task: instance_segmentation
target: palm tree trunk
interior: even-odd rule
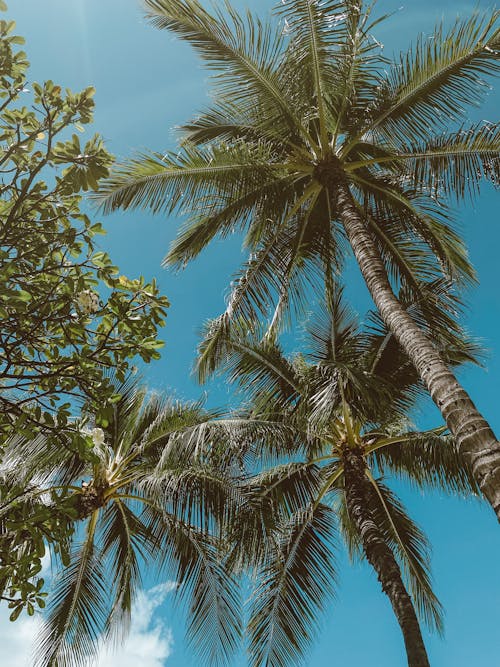
[[[370,508],[370,498],[372,491],[365,474],[365,464],[362,449],[346,447],[343,454],[345,494],[349,516],[358,531],[366,558],[376,572],[384,593],[388,596],[403,634],[409,667],[430,667],[419,624],[411,598],[404,585],[398,563],[373,518]]]
[[[446,365],[430,339],[419,327],[398,301],[389,282],[386,269],[374,240],[357,208],[344,175],[336,173],[334,203],[371,296],[384,321],[414,365],[455,439],[462,455],[471,468],[475,480],[500,520],[500,445],[488,423],[479,412],[467,393]]]

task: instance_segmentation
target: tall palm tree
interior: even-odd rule
[[[218,665],[227,662],[239,639],[240,612],[235,581],[224,569],[217,554],[218,528],[231,508],[230,483],[219,454],[217,427],[213,425],[213,416],[198,403],[182,403],[152,395],[131,380],[116,388],[121,400],[114,404],[113,415],[107,428],[93,430],[96,443],[89,463],[58,449],[49,449],[42,439],[23,443],[18,440],[7,451],[2,464],[12,471],[19,470],[24,479],[31,477],[29,496],[50,498],[64,490],[66,509],[72,507],[79,522],[74,532],[69,550],[69,561],[55,557],[59,564],[50,594],[48,608],[36,647],[35,664],[39,666],[78,667],[95,658],[103,641],[116,640],[127,632],[132,605],[141,582],[140,564],[154,565],[158,574],[167,573],[178,584],[177,594],[188,601],[189,619],[187,634],[204,663]]]
[[[216,75],[216,95],[210,108],[183,128],[185,138],[179,153],[142,155],[116,169],[99,194],[105,210],[142,206],[157,212],[178,210],[188,218],[165,262],[182,267],[216,237],[243,230],[250,257],[234,286],[226,312],[218,321],[219,332],[240,316],[252,320],[265,313],[274,329],[292,305],[299,308],[309,283],[331,285],[333,271],[340,269],[347,239],[380,314],[415,366],[472,469],[478,484],[500,519],[500,445],[490,427],[427,336],[394,296],[400,283],[419,293],[421,283],[442,273],[457,281],[471,281],[474,275],[453,225],[448,200],[476,194],[483,179],[499,180],[500,125],[464,121],[464,108],[480,103],[487,88],[484,78],[497,72],[500,43],[498,12],[457,21],[449,31],[438,25],[433,35],[420,37],[410,51],[392,62],[382,57],[371,32],[377,23],[359,0],[284,0],[277,11],[281,23],[264,24],[249,13],[243,18],[228,4],[211,14],[196,0],[144,0],[151,22],[160,29],[168,29],[192,44]],[[277,303],[272,317],[268,311],[271,302]]]
[[[429,663],[420,628],[419,618],[440,631],[442,626],[440,605],[431,588],[428,547],[425,536],[409,517],[401,502],[385,483],[384,474],[402,478],[421,488],[437,488],[466,495],[480,493],[470,470],[444,427],[425,432],[409,431],[408,411],[420,393],[415,372],[381,322],[375,317],[371,331],[363,332],[338,297],[327,312],[309,327],[309,353],[287,358],[276,343],[231,332],[219,349],[218,363],[250,394],[249,419],[270,420],[289,433],[287,447],[271,437],[245,453],[253,475],[240,484],[244,502],[230,536],[236,550],[232,557],[239,566],[258,563],[249,628],[252,666],[287,667],[301,657],[326,595],[335,587],[334,549],[337,525],[352,556],[366,558],[375,571],[403,632],[409,667],[427,667]],[[471,356],[474,349],[464,345],[446,351],[445,358],[452,364]]]

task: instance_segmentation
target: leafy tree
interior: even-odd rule
[[[83,192],[97,188],[99,180],[108,173],[112,160],[97,134],[81,145],[77,133],[91,123],[94,104],[92,87],[75,94],[50,82],[28,84],[26,54],[18,48],[25,40],[14,34],[15,22],[2,20],[0,26],[0,451],[26,438],[35,451],[50,445],[51,439],[66,450],[79,452],[82,457],[90,456],[91,439],[81,434],[71,417],[76,398],[85,397],[97,399],[96,420],[106,425],[116,396],[105,370],[112,366],[121,378],[137,354],[147,361],[159,356],[158,328],[163,324],[168,301],[159,295],[155,284],[120,276],[107,254],[96,248],[96,235],[104,233],[100,223],[94,223],[80,210]],[[43,579],[38,576],[47,544],[64,556],[76,516],[63,488],[41,496],[33,487],[34,482],[23,467],[13,471],[3,462],[0,477],[0,598],[8,600],[14,621],[24,608],[32,615],[37,605],[44,605]]]
[[[24,39],[13,34],[14,21],[1,20],[0,25],[0,320],[0,432],[2,439],[16,433],[33,438],[40,429],[59,437],[62,428],[68,431],[72,403],[79,396],[99,397],[100,415],[105,422],[114,391],[106,379],[105,370],[111,366],[122,378],[135,355],[140,355],[146,362],[159,356],[158,328],[163,324],[168,301],[158,293],[155,283],[121,276],[108,255],[96,248],[96,235],[104,233],[100,223],[93,223],[81,209],[83,192],[97,189],[99,180],[108,174],[112,159],[97,134],[83,144],[77,136],[92,122],[94,89],[90,88],[75,94],[49,81],[42,84],[27,82],[28,64],[25,53],[18,48]],[[73,444],[85,449],[85,439],[75,432]],[[67,436],[60,441],[68,444]]]
[[[378,316],[373,316],[371,328],[363,332],[338,294],[327,310],[309,325],[305,355],[285,356],[279,346],[271,340],[232,331],[221,342],[216,361],[249,396],[248,425],[269,422],[270,435],[250,444],[243,454],[252,474],[241,482],[242,507],[229,535],[234,547],[233,564],[255,567],[256,589],[251,597],[249,629],[251,664],[283,667],[300,662],[317,622],[317,614],[336,585],[335,555],[338,529],[353,559],[366,559],[374,569],[384,593],[388,596],[402,631],[410,667],[429,666],[418,619],[440,632],[442,628],[441,606],[431,588],[428,542],[388,484],[384,476],[403,479],[422,489],[435,488],[461,495],[480,493],[469,467],[445,427],[423,432],[413,431],[407,415],[421,393],[416,373]],[[452,364],[475,356],[475,345],[461,342],[458,347],[443,349],[443,356]],[[414,305],[402,298],[405,307]]]
[[[42,570],[42,559],[47,554],[46,544],[63,557],[67,559],[69,538],[73,530],[76,512],[68,501],[64,490],[51,489],[48,493],[41,494],[37,485],[33,483],[33,471],[19,464],[14,471],[8,464],[0,465],[0,599],[7,602],[11,611],[10,618],[14,622],[25,609],[30,616],[34,614],[37,607],[44,608],[47,593],[44,589],[45,580],[40,574]],[[10,443],[11,447],[19,442],[19,438]]]
[[[188,636],[206,664],[223,664],[238,641],[240,617],[235,580],[223,568],[217,552],[218,526],[232,505],[230,478],[218,452],[223,450],[215,415],[204,410],[200,403],[182,403],[149,393],[134,380],[129,381],[113,388],[120,399],[114,404],[108,426],[90,429],[94,444],[92,461],[85,460],[61,447],[49,447],[41,440],[16,440],[6,451],[4,465],[14,478],[17,471],[21,471],[23,488],[30,481],[30,496],[49,496],[64,490],[66,506],[80,523],[73,533],[67,550],[52,553],[59,564],[50,593],[43,627],[36,647],[35,664],[40,666],[57,665],[61,667],[86,664],[94,659],[103,641],[117,640],[127,632],[131,607],[141,583],[141,566],[146,564],[150,573],[153,565],[159,575],[166,573],[178,583],[177,594],[189,602]],[[88,413],[86,428],[92,427],[93,413]]]
[[[433,35],[420,37],[413,48],[392,62],[382,57],[371,33],[377,23],[360,0],[287,0],[279,4],[280,25],[265,24],[248,13],[244,18],[228,5],[212,14],[196,0],[144,0],[150,20],[157,28],[170,30],[193,45],[216,75],[216,94],[212,106],[186,126],[180,153],[141,155],[115,170],[98,195],[106,210],[143,206],[157,212],[179,210],[188,220],[166,258],[167,264],[182,267],[216,237],[243,230],[250,256],[232,290],[226,312],[209,331],[214,341],[240,316],[251,322],[269,316],[271,330],[308,299],[308,285],[324,285],[331,292],[332,272],[341,269],[347,240],[379,312],[414,364],[474,472],[475,479],[500,518],[500,443],[418,323],[394,296],[401,285],[419,295],[423,283],[443,275],[456,282],[468,283],[474,276],[461,241],[454,231],[449,201],[475,195],[484,179],[499,181],[500,125],[493,123],[470,123],[462,117],[466,106],[479,104],[487,88],[484,78],[497,72],[500,43],[498,12],[459,21],[449,30],[439,25]]]

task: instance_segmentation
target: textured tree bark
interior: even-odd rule
[[[343,454],[345,491],[348,513],[360,536],[364,552],[368,561],[376,572],[384,593],[388,596],[403,634],[409,667],[429,667],[429,662],[412,600],[403,583],[399,566],[392,552],[374,520],[370,509],[373,493],[365,474],[365,465],[362,448],[346,448]]]
[[[479,412],[467,393],[444,362],[432,342],[401,305],[392,290],[383,261],[372,236],[359,213],[344,175],[336,174],[334,204],[344,228],[371,296],[384,321],[412,362],[455,438],[460,451],[472,469],[475,480],[500,520],[500,444],[488,423]]]

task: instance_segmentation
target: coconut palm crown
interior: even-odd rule
[[[176,594],[185,600],[188,612],[187,637],[203,664],[220,665],[227,662],[239,640],[241,615],[235,579],[223,568],[217,550],[219,530],[231,506],[229,478],[218,454],[220,444],[214,420],[215,414],[205,410],[200,403],[184,403],[149,393],[133,379],[115,387],[120,399],[115,405],[108,426],[92,430],[95,444],[91,461],[83,461],[63,448],[49,448],[43,439],[20,442],[18,438],[6,452],[2,465],[22,475],[31,496],[50,498],[51,494],[65,492],[65,506],[73,508],[77,520],[67,559],[54,554],[53,567],[55,573],[34,657],[36,667],[76,667],[94,663],[103,642],[118,641],[128,632],[132,604],[141,586],[141,568],[146,564],[149,573],[166,576],[177,584]]]
[[[499,181],[500,124],[466,120],[465,108],[479,104],[488,88],[486,79],[498,71],[500,42],[497,12],[457,21],[449,30],[439,25],[432,35],[419,37],[409,51],[391,62],[383,57],[372,31],[381,19],[371,19],[373,4],[366,8],[360,0],[283,0],[268,24],[248,13],[243,17],[227,3],[211,13],[196,0],[144,0],[149,18],[156,27],[169,30],[190,43],[215,73],[215,96],[210,108],[182,128],[184,136],[180,151],[138,156],[115,170],[98,197],[106,210],[141,206],[158,213],[177,210],[187,218],[165,261],[181,268],[215,237],[242,231],[250,256],[233,286],[226,311],[217,323],[222,329],[236,318],[268,318],[271,330],[286,320],[291,307],[300,309],[309,285],[329,287],[350,245],[377,308],[409,356],[472,467],[478,483],[500,518],[500,443],[435,348],[394,296],[400,284],[418,293],[422,283],[444,275],[456,283],[472,281],[474,274],[455,229],[449,203],[477,193],[484,180]]]
[[[256,586],[250,601],[249,645],[252,667],[287,667],[300,662],[318,622],[318,614],[328,594],[335,591],[337,576],[335,558],[339,532],[353,559],[365,558],[373,568],[401,626],[410,667],[428,667],[429,663],[420,628],[419,620],[440,631],[442,627],[441,607],[432,589],[429,568],[429,544],[385,479],[398,477],[421,489],[435,488],[465,496],[480,493],[470,470],[445,427],[423,432],[413,430],[408,415],[421,393],[417,375],[378,316],[371,316],[371,327],[363,331],[337,292],[335,299],[310,323],[302,354],[285,355],[279,345],[268,339],[231,331],[220,347],[217,365],[239,384],[249,399],[248,420],[271,421],[277,434],[281,423],[281,438],[264,438],[246,454],[251,475],[241,483],[240,493],[244,501],[229,537],[234,547],[231,559],[239,566],[252,565]],[[452,365],[474,356],[475,344],[462,344],[442,351]],[[289,433],[287,445],[283,433]]]

